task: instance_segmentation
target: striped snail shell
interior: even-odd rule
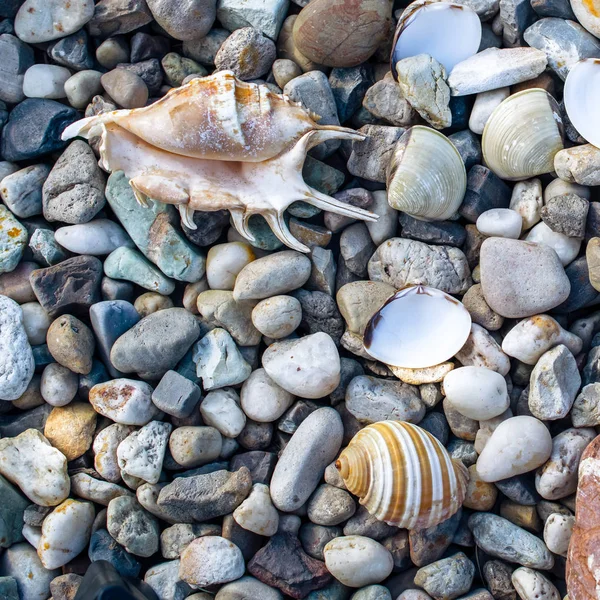
[[[408,529],[423,529],[439,524],[457,512],[464,500],[468,479],[468,471],[460,461],[453,460],[440,442],[427,431],[410,423],[399,421],[383,421],[368,426],[359,431],[340,455],[336,465],[349,491],[357,496],[370,514],[390,525]]]

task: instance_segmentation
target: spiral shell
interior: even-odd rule
[[[136,109],[114,111],[79,121],[65,130],[65,138],[86,134],[89,129],[108,123],[116,124],[156,148],[187,157],[217,160],[259,162],[272,158],[287,148],[295,140],[308,131],[330,127],[317,125],[314,119],[321,118],[283,96],[274,93],[266,86],[241,81],[230,71],[221,71],[207,77],[194,79],[184,86],[172,89],[162,98],[148,106]]]
[[[457,149],[447,137],[432,128],[421,126],[414,126],[407,130],[395,145],[388,169],[387,177],[388,201],[391,207],[404,212],[417,219],[428,221],[448,219],[455,214],[462,202],[466,191],[467,179],[464,163]]]
[[[464,500],[468,479],[468,471],[461,462],[452,459],[439,440],[422,428],[403,421],[383,421],[368,426],[358,432],[340,455],[336,465],[349,491],[357,496],[370,514],[390,525],[408,529],[421,529],[433,526],[445,520],[457,512]]]
[[[494,173],[503,179],[516,181],[554,171],[554,155],[563,149],[563,128],[558,106],[554,98],[543,89],[533,88],[511,95],[495,108],[485,126],[482,139],[482,149],[485,162]]]

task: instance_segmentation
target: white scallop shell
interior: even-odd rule
[[[563,149],[562,124],[557,103],[554,98],[543,89],[533,88],[511,95],[495,109],[486,124],[482,139],[482,150],[485,163],[496,175],[507,180],[521,180],[554,171],[554,155]]]
[[[564,103],[567,114],[572,124],[581,135],[591,144],[600,148],[600,59],[591,58],[579,62],[572,67],[565,82],[564,91]]]
[[[420,529],[435,526],[457,512],[464,500],[469,473],[460,461],[452,460],[440,441],[420,427],[401,421],[383,421],[368,426],[359,431],[340,455],[336,465],[349,491],[359,497],[359,501],[372,516],[393,526],[410,529]]]
[[[444,2],[433,2],[429,0],[416,0],[405,9],[397,25],[391,57],[391,71],[396,79],[395,64],[402,59],[424,53],[433,57],[444,66],[448,75],[456,64],[477,53],[480,45],[482,32],[481,22],[476,12],[466,6]]]
[[[387,173],[388,202],[394,209],[402,211],[417,219],[429,221],[448,219],[456,213],[462,202],[466,191],[467,177],[464,163],[458,151],[451,141],[441,133],[431,128],[422,126],[414,126],[407,130],[395,145]]]
[[[462,303],[446,293],[434,288],[418,285],[405,288],[392,296],[370,320],[364,333],[364,346],[369,355],[385,364],[407,368],[425,368],[440,364],[453,357],[464,345],[470,333],[471,316]]]

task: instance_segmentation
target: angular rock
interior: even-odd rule
[[[426,590],[435,600],[451,600],[468,592],[471,586],[475,572],[475,565],[461,552],[447,558],[440,560],[420,569],[415,576],[415,583]]]
[[[97,415],[92,406],[82,402],[72,402],[66,406],[54,408],[47,419],[44,430],[44,435],[52,445],[64,454],[69,462],[81,456],[91,447],[95,430]]]
[[[162,0],[147,0],[148,7],[157,23],[171,36],[179,40],[194,40],[203,38],[211,28],[216,16],[216,4],[214,0],[195,0],[183,2],[174,2]]]
[[[148,557],[158,551],[159,545],[159,525],[157,519],[145,510],[141,506],[135,499],[127,496],[120,496],[110,501],[107,511],[107,528],[111,536],[130,553],[137,556]]]
[[[554,231],[570,237],[583,238],[585,234],[586,222],[590,203],[586,199],[574,194],[568,193],[554,196],[546,202],[545,206],[540,210],[540,215],[543,221]]]
[[[147,5],[145,0],[128,0],[126,3],[121,0],[102,0],[96,4],[94,14],[89,24],[89,29],[90,35],[104,37],[112,36],[127,33],[149,23],[152,19],[152,15]]]

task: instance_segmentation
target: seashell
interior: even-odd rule
[[[563,149],[563,127],[558,105],[554,98],[543,89],[531,88],[510,96],[501,103],[492,113],[485,126],[482,139],[482,149],[485,162],[490,169],[501,178],[507,180],[521,180],[554,171],[554,155]]]
[[[466,191],[467,179],[464,163],[454,144],[443,134],[431,128],[422,126],[413,126],[403,134],[394,147],[387,174],[388,200],[391,207],[404,212],[417,219],[428,221],[449,219],[456,213],[462,202]]]
[[[565,82],[564,91],[564,103],[567,114],[573,126],[590,144],[600,148],[600,112],[599,108],[600,100],[600,59],[591,58],[580,61],[572,67]]]
[[[313,120],[316,116],[283,96],[273,93],[265,86],[240,81],[229,71],[222,71],[207,77],[194,79],[184,86],[172,90],[152,105],[139,109],[114,111],[83,119],[66,128],[61,138],[100,136],[100,165],[108,171],[123,170],[139,202],[147,206],[147,199],[178,205],[184,224],[191,229],[197,229],[192,217],[195,210],[210,211],[229,209],[234,227],[249,242],[257,242],[247,224],[253,214],[262,215],[278,238],[291,248],[304,252],[310,250],[291,235],[282,214],[291,203],[301,200],[326,211],[365,220],[377,220],[377,215],[334,199],[308,186],[302,179],[302,169],[307,152],[316,145],[329,139],[364,140],[364,134],[338,126],[320,126]]]
[[[464,500],[468,479],[468,471],[460,461],[451,459],[441,442],[424,429],[404,421],[383,421],[367,426],[358,432],[339,456],[336,466],[348,490],[357,496],[370,514],[392,526],[409,529],[421,529],[431,527],[445,520],[457,512]]]
[[[456,64],[477,53],[480,45],[482,32],[481,22],[476,12],[467,6],[457,4],[427,0],[418,0],[408,6],[403,12],[397,24],[390,60],[390,69],[395,79],[397,79],[395,66],[401,59],[427,53],[444,66],[448,75]]]
[[[448,360],[461,350],[470,334],[471,324],[471,316],[462,303],[446,293],[434,288],[418,285],[405,288],[394,295],[373,316],[367,325],[364,335],[364,346],[369,355],[385,364],[412,369],[432,367]]]

